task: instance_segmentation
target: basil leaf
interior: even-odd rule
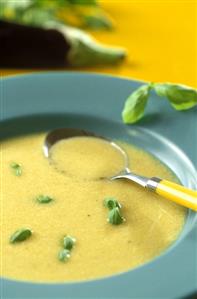
[[[48,197],[50,196],[41,195],[36,198],[36,199],[39,203],[44,204],[48,203],[54,200],[52,199],[54,198]]]
[[[121,208],[121,206],[119,202],[114,198],[107,198],[105,199],[104,200],[104,206],[108,208],[110,210],[111,210],[116,207]]]
[[[86,1],[82,0],[66,0],[66,2],[67,2],[74,5],[83,5],[94,6],[98,5],[97,0],[84,0]]]
[[[159,96],[163,96],[167,97],[171,105],[177,110],[186,110],[191,108],[197,105],[197,90],[190,87],[184,86],[186,85],[176,84],[164,83],[162,84],[158,83],[153,85],[153,87],[155,91]]]
[[[83,20],[84,24],[84,26],[93,29],[112,29],[113,27],[111,20],[103,14],[99,13],[98,13],[94,15],[85,15],[81,16]]]
[[[17,176],[21,176],[22,174],[22,169],[20,164],[13,162],[10,164],[11,169],[12,167],[13,173]]]
[[[121,216],[120,209],[117,207],[114,208],[109,211],[108,220],[108,222],[114,225],[118,225],[124,222],[126,220]]]
[[[14,232],[10,238],[10,243],[21,242],[27,239],[32,235],[32,231],[30,229],[26,228],[21,228],[23,229],[20,229]]]
[[[63,245],[64,249],[66,249],[70,251],[71,250],[72,250],[76,242],[76,239],[75,238],[68,235],[64,237],[63,240]]]
[[[42,8],[37,8],[33,7],[31,8],[30,8],[21,15],[20,18],[21,23],[28,25],[32,25],[39,26],[43,27],[43,24],[48,22],[50,20],[56,20],[54,15],[52,11]]]
[[[6,6],[7,7],[10,9],[12,8],[15,9],[20,8],[25,9],[29,7],[29,6],[33,4],[33,1],[35,1],[35,0],[32,1],[32,0],[15,1],[9,1],[3,0],[5,1],[1,1],[1,3],[2,7]]]
[[[62,262],[64,262],[68,261],[68,260],[70,257],[70,251],[66,249],[62,249],[59,253],[58,255],[58,259]]]
[[[140,87],[129,96],[126,101],[124,107],[122,114],[123,122],[126,123],[134,123],[141,119],[143,117],[149,94],[149,91],[151,88],[149,84],[148,84]]]

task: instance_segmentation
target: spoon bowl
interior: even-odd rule
[[[128,169],[129,160],[128,159],[127,153],[117,144],[113,141],[107,138],[86,130],[74,128],[60,128],[50,131],[46,136],[44,142],[43,149],[44,155],[48,158],[50,158],[50,151],[53,146],[54,145],[58,142],[69,138],[78,137],[92,137],[102,139],[106,141],[117,150],[121,153],[120,154],[124,157],[125,166],[125,170]]]

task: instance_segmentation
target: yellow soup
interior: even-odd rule
[[[50,154],[51,161],[44,157],[42,147],[45,135],[39,134],[12,139],[2,142],[1,147],[1,262],[1,271],[3,276],[20,280],[24,280],[53,282],[82,280],[106,276],[134,268],[156,257],[163,251],[177,238],[184,224],[186,209],[143,189],[133,183],[123,180],[114,181],[97,179],[97,178],[114,174],[123,169],[124,163],[121,155],[106,142],[95,138],[74,138],[57,143],[53,148]],[[171,172],[162,164],[147,153],[130,145],[122,144],[129,157],[131,169],[137,173],[148,176],[158,176],[172,180],[176,180]],[[109,210],[103,205],[103,200],[110,197],[115,198],[122,205],[121,212],[126,221],[118,225],[113,225],[107,222]],[[65,235],[70,235],[76,238],[76,242],[69,259],[65,262],[59,260],[58,255],[62,248],[62,240]],[[32,235],[22,242],[10,243],[10,238],[17,229],[28,228],[32,231]],[[54,200],[47,203],[41,203],[36,199],[40,195],[46,195]],[[17,176],[14,169],[9,165],[14,162],[20,164],[22,173]]]

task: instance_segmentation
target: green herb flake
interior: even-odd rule
[[[121,204],[114,198],[105,198],[104,201],[104,206],[108,208],[109,210],[109,212],[107,221],[112,224],[114,225],[118,225],[124,222],[125,221],[124,216],[123,218],[120,211],[121,207]]]
[[[30,229],[26,228],[21,228],[23,229],[20,229],[14,232],[10,238],[10,243],[13,243],[25,241],[27,239],[32,235],[32,231]]]
[[[104,201],[104,206],[106,207],[110,210],[111,210],[116,207],[121,208],[121,206],[119,202],[114,198],[105,198]]]
[[[13,162],[10,164],[10,166],[12,170],[14,175],[19,176],[23,175],[22,174],[22,168],[20,164]]]
[[[75,238],[68,235],[64,237],[63,240],[63,245],[64,249],[66,249],[70,251],[71,250],[72,250],[76,242],[76,239]]]
[[[109,211],[108,218],[108,222],[114,225],[118,225],[123,223],[125,221],[124,216],[123,218],[120,212],[120,209],[117,207],[116,207],[114,208]]]
[[[64,262],[68,261],[68,260],[70,257],[70,251],[66,249],[62,249],[62,251],[61,249],[58,255],[58,257],[59,261]]]
[[[36,199],[39,203],[44,204],[51,203],[49,202],[53,201],[53,198],[49,197],[50,196],[41,195],[36,198]]]

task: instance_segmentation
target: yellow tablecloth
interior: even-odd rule
[[[145,1],[121,0],[106,0],[100,2],[103,7],[112,17],[115,21],[116,25],[116,30],[112,32],[100,31],[92,34],[102,42],[109,44],[118,45],[122,46],[128,49],[128,58],[126,62],[117,67],[96,67],[82,69],[85,71],[104,73],[150,81],[164,81],[182,83],[197,87],[197,52],[196,48],[197,44],[197,1],[185,0],[149,0]],[[27,72],[23,70],[16,70],[0,70],[2,75],[9,75]]]

